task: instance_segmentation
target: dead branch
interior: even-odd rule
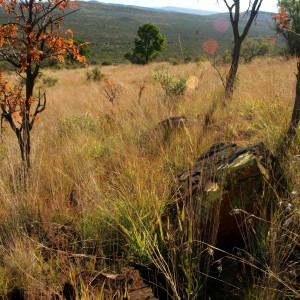
[[[212,67],[216,70],[221,81],[224,88],[225,90],[226,86],[226,76],[223,74],[221,72],[215,60],[211,58],[209,58],[210,63]]]
[[[36,119],[37,115],[45,110],[47,101],[46,96],[45,90],[41,95],[41,90],[39,90],[39,95],[37,99],[37,105],[34,112],[32,116],[32,119],[30,123],[29,128],[31,130],[33,126]]]

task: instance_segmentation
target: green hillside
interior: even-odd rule
[[[167,38],[167,48],[161,57],[168,58],[181,56],[180,43],[181,41],[183,56],[199,56],[202,52],[202,43],[207,39],[216,39],[221,46],[220,49],[228,46],[231,40],[231,28],[225,33],[220,33],[215,30],[213,24],[216,19],[222,17],[227,19],[227,14],[204,16],[186,14],[169,12],[159,12],[155,10],[119,5],[110,5],[92,2],[81,2],[79,5],[79,11],[71,15],[67,18],[64,26],[72,28],[76,36],[84,40],[91,42],[91,47],[94,58],[99,61],[104,61],[121,62],[125,53],[132,48],[137,29],[140,24],[151,21],[160,27],[161,31]],[[271,13],[261,13],[252,29],[250,33],[251,36],[273,37]]]
[[[232,37],[231,27],[224,33],[217,32],[214,28],[213,24],[216,19],[221,18],[228,18],[228,14],[219,14],[207,16],[203,16],[171,12],[165,12],[152,9],[141,8],[132,6],[114,5],[106,4],[95,2],[79,2],[79,10],[65,19],[64,28],[71,28],[74,32],[75,36],[91,43],[92,56],[91,61],[95,60],[99,62],[107,61],[116,62],[122,62],[125,53],[131,50],[138,26],[146,22],[153,22],[160,28],[162,33],[167,36],[167,47],[161,57],[163,59],[175,58],[179,57],[198,56],[202,53],[202,45],[205,40],[210,39],[215,39],[219,42],[221,51],[230,45]],[[250,36],[269,37],[274,37],[275,34],[272,28],[272,21],[271,14],[261,12],[250,33]],[[5,22],[7,17],[3,13],[3,9],[0,12],[0,21]]]

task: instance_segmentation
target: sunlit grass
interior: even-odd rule
[[[10,128],[6,123],[0,147],[0,217],[0,239],[2,256],[0,260],[0,296],[4,295],[15,286],[24,289],[28,299],[49,299],[48,285],[51,280],[51,293],[60,294],[63,282],[82,283],[81,289],[85,299],[94,299],[89,292],[89,287],[78,274],[86,268],[118,272],[121,267],[130,263],[149,264],[155,262],[165,273],[175,292],[176,288],[176,274],[166,267],[165,262],[158,245],[160,216],[170,197],[176,175],[193,164],[199,155],[206,151],[212,143],[220,141],[245,145],[262,140],[272,152],[276,154],[290,119],[294,95],[295,75],[295,62],[276,59],[257,60],[249,65],[242,65],[239,71],[239,82],[232,102],[225,107],[219,105],[212,111],[210,124],[205,126],[205,118],[213,101],[220,104],[223,96],[222,83],[208,62],[175,66],[164,64],[171,74],[179,76],[197,76],[200,84],[194,89],[188,89],[184,95],[166,99],[161,86],[152,79],[152,71],[162,64],[152,64],[145,66],[111,66],[100,69],[106,78],[120,86],[120,92],[113,105],[109,102],[101,86],[96,82],[86,80],[86,70],[43,70],[43,76],[57,79],[55,86],[47,87],[47,109],[41,115],[33,131],[32,170],[30,186],[24,191],[19,184],[19,158],[18,147]],[[267,288],[271,280],[257,280],[257,286],[248,288],[246,299],[280,299],[275,291],[279,278],[284,281],[287,295],[293,294],[293,279],[282,279],[282,257],[288,256],[282,245],[276,246],[270,238],[267,250],[274,260],[273,270],[265,270],[276,281],[269,295]],[[299,191],[298,149],[297,139],[290,152],[282,159],[292,190]],[[166,138],[159,128],[158,123],[169,117],[185,115],[188,120],[184,127]],[[54,236],[55,248],[49,241],[49,233],[46,228],[52,228],[53,224],[71,227],[73,231],[67,234]],[[272,219],[274,230],[280,231],[287,216],[283,212]],[[287,237],[296,248],[297,228],[293,224]],[[297,213],[290,213],[291,223],[296,225]],[[44,257],[43,247],[47,248],[47,258]]]

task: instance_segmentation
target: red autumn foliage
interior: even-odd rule
[[[276,24],[279,28],[288,29],[290,25],[290,19],[288,17],[286,10],[283,8],[281,8],[279,13],[273,15],[273,21],[274,19]]]
[[[22,160],[26,163],[28,169],[30,166],[29,153],[30,155],[30,132],[38,114],[45,109],[46,101],[45,93],[34,96],[34,89],[35,81],[39,73],[41,65],[48,59],[56,59],[61,62],[65,62],[65,56],[71,57],[80,62],[85,63],[86,59],[79,52],[81,46],[74,45],[73,34],[70,29],[64,31],[61,26],[63,19],[68,15],[72,13],[77,6],[77,1],[63,0],[0,0],[0,8],[4,9],[10,18],[9,22],[5,24],[0,24],[0,61],[5,61],[14,66],[17,70],[17,74],[22,78],[21,83],[14,85],[5,80],[3,72],[0,72],[0,106],[2,110],[2,118],[8,122],[16,135],[20,146]]]

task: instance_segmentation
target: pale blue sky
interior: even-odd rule
[[[174,6],[188,8],[192,8],[196,9],[214,11],[226,11],[226,7],[224,4],[223,0],[219,0],[219,6],[216,0],[99,0],[100,2],[111,3],[125,4],[130,5],[134,5],[148,7],[153,7]],[[276,0],[264,0],[261,9],[262,11],[277,12],[277,7],[276,5],[278,1]],[[249,0],[241,0],[242,10],[247,10],[247,4],[249,4]],[[228,0],[228,3],[232,3],[232,0]]]

